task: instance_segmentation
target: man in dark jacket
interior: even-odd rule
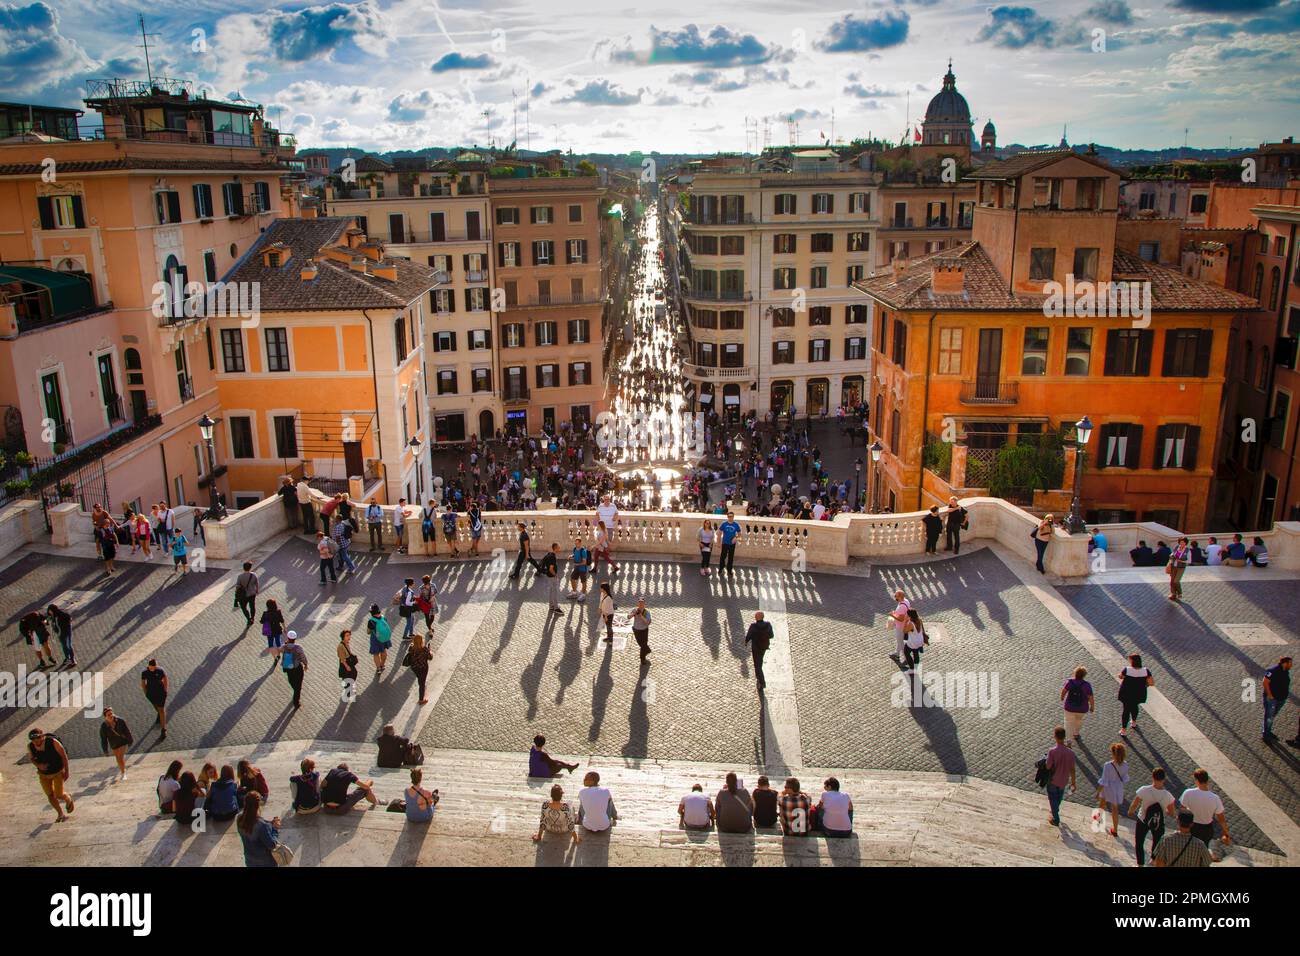
[[[934,505],[923,519],[923,523],[925,531],[925,553],[932,554],[937,554],[937,544],[940,534],[943,529],[943,521],[939,514],[939,506]]]
[[[75,666],[76,662],[72,639],[72,618],[68,612],[54,604],[49,604],[46,617],[50,629],[59,639],[64,659],[61,666]]]
[[[966,509],[960,505],[958,499],[954,496],[949,499],[948,510],[945,517],[946,539],[946,545],[945,550],[958,554],[960,550],[960,535],[965,525],[968,513]]]
[[[773,634],[772,624],[764,620],[764,615],[762,611],[757,611],[745,637],[745,643],[750,646],[755,673],[760,691],[764,689],[766,685],[762,664],[764,656],[770,645]]]
[[[1130,556],[1134,567],[1148,567],[1152,565],[1153,552],[1144,540],[1138,542],[1138,546],[1130,550]]]
[[[409,739],[396,734],[394,726],[390,724],[385,726],[381,735],[377,740],[378,750],[378,765],[382,768],[399,768],[406,764],[414,765],[422,762],[422,758],[418,761],[411,752],[411,743]]]

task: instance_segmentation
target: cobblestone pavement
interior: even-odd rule
[[[829,575],[789,575],[799,580],[787,587],[791,638],[805,763],[814,766],[876,767],[967,774],[1038,792],[1032,781],[1035,761],[1051,743],[1051,729],[1062,721],[1059,688],[1076,666],[1090,666],[1098,712],[1088,717],[1083,729],[1077,794],[1066,798],[1095,806],[1095,781],[1118,734],[1120,713],[1113,682],[1044,609],[990,550],[978,549],[953,560],[874,566],[866,580]],[[998,681],[997,706],[906,706],[911,693],[889,655],[894,652],[894,635],[886,624],[895,586],[905,590],[932,633],[932,646],[925,652],[921,670],[945,675],[985,675],[991,699],[994,676]],[[1166,767],[1176,794],[1188,785],[1194,765],[1184,751],[1151,720],[1128,739],[1130,770],[1129,799],[1156,765]],[[1225,798],[1234,838],[1245,845],[1273,850],[1273,845]]]
[[[1141,652],[1161,691],[1273,801],[1294,820],[1300,823],[1300,752],[1280,741],[1267,745],[1260,740],[1262,725],[1261,683],[1263,671],[1282,656],[1300,653],[1300,612],[1295,581],[1202,582],[1185,588],[1185,599],[1180,606],[1168,600],[1165,586],[1146,584],[1060,587],[1060,594],[1122,653]],[[1235,643],[1219,625],[1247,624],[1266,627],[1275,643]],[[1299,709],[1295,691],[1275,722],[1274,731],[1281,739],[1294,737]],[[1270,639],[1257,630],[1252,640]]]
[[[966,773],[1033,792],[1032,768],[1060,717],[1059,684],[1078,663],[1094,663],[991,551],[978,548],[956,560],[873,567],[864,575],[740,568],[734,582],[702,578],[692,562],[628,559],[613,580],[620,612],[644,595],[652,612],[653,666],[640,670],[635,642],[620,633],[614,646],[601,643],[594,600],[562,601],[564,613],[548,621],[545,588],[527,572],[493,599],[418,737],[427,747],[524,753],[533,734],[542,732],[556,754],[753,764],[763,761],[762,712],[743,635],[770,581],[783,579],[804,766]],[[404,576],[432,572],[443,604],[433,648],[436,656],[466,601],[489,582],[488,560],[432,563],[359,553],[359,572],[336,585],[318,586],[314,549],[305,538],[288,539],[258,565],[265,598],[278,599],[310,658],[301,712],[292,712],[288,687],[255,624],[245,632],[228,588],[199,610],[199,595],[221,579],[216,571],[178,579],[160,567],[130,565],[77,615],[76,639],[83,666],[102,666],[181,606],[197,613],[156,654],[172,681],[168,740],[162,746],[134,664],[104,695],[136,732],[138,751],[192,751],[305,739],[366,743],[414,700],[415,680],[399,663],[405,646],[397,640],[383,680],[376,682],[361,624],[371,601],[385,606],[400,638],[400,623],[388,603]],[[1287,790],[1285,754],[1258,757],[1258,704],[1243,705],[1232,696],[1280,647],[1235,648],[1198,625],[1193,613],[1208,621],[1264,622],[1294,643],[1293,584],[1278,581],[1273,591],[1199,588],[1184,611],[1166,607],[1149,586],[1064,588],[1063,593],[1107,635],[1148,654],[1162,691],[1294,817],[1295,793]],[[894,685],[893,636],[885,626],[896,582],[911,594],[934,636],[924,671],[997,680],[996,707],[909,707],[907,685]],[[29,656],[16,635],[20,613],[65,591],[93,589],[100,573],[90,562],[28,555],[0,574],[0,608],[6,621],[0,663],[10,671]],[[1118,729],[1118,710],[1109,676],[1094,674],[1099,712],[1085,724],[1077,804],[1091,803],[1095,778]],[[1156,763],[1167,767],[1179,792],[1190,777],[1191,759],[1151,720],[1131,739],[1131,794]],[[341,699],[334,647],[340,627],[351,625],[361,665],[356,701]],[[98,755],[97,720],[73,718],[59,733],[74,758]],[[1234,836],[1245,846],[1275,848],[1229,801]],[[31,709],[0,712],[6,738],[39,718]],[[1150,636],[1136,622],[1180,615]]]

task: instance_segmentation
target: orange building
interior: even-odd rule
[[[307,476],[342,487],[352,478],[363,478],[359,496],[377,496],[384,503],[421,500],[432,486],[428,450],[428,404],[424,346],[427,296],[438,280],[430,267],[387,256],[383,243],[367,238],[349,217],[278,220],[225,278],[226,282],[255,284],[260,290],[260,313],[252,319],[222,318],[212,320],[219,359],[217,375],[223,419],[218,441],[229,464],[230,491],[235,504],[249,504],[275,491],[282,475]]]
[[[1014,458],[999,449],[1029,443],[1041,450],[1052,488],[1069,488],[1074,461],[1071,425],[1086,414],[1095,425],[1082,486],[1081,506],[1090,521],[1150,519],[1190,530],[1203,530],[1209,511],[1229,330],[1235,315],[1254,308],[1253,301],[1116,248],[1119,173],[1093,157],[1054,149],[990,163],[968,177],[979,186],[971,242],[856,283],[875,305],[871,428],[885,449],[870,485],[876,506],[908,511],[940,502],[951,490],[1000,486],[1058,514],[1070,495],[1045,496],[1015,485]]]
[[[534,434],[544,426],[554,428],[562,422],[583,419],[592,422],[606,404],[603,360],[605,295],[602,259],[599,179],[593,176],[558,177],[490,178],[489,185],[496,289],[500,290],[497,333],[500,394],[507,428],[523,428]]]
[[[73,125],[58,128],[63,136],[21,134],[0,144],[0,405],[11,406],[28,452],[103,465],[103,477],[59,496],[119,508],[124,503],[206,501],[209,466],[196,422],[205,414],[219,416],[214,343],[207,316],[193,304],[251,245],[282,209],[281,185],[292,151],[262,119],[261,108],[192,96],[184,83],[155,78],[151,84],[97,80],[88,105],[103,115],[103,139],[80,140]]]

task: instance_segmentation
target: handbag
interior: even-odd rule
[[[288,845],[281,843],[276,843],[270,852],[273,859],[278,867],[290,866],[294,858],[294,852]]]
[[[269,621],[262,623],[261,631],[264,637],[269,638],[273,636],[272,626]]]

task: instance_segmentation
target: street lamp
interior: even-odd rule
[[[869,448],[873,466],[872,499],[872,512],[877,511],[879,506],[878,500],[879,484],[879,463],[883,448],[877,439]]]
[[[860,457],[855,460],[855,510],[859,509],[862,504],[860,483],[861,479],[861,473],[863,462]]]
[[[1076,450],[1073,486],[1073,495],[1068,525],[1069,534],[1079,534],[1085,532],[1085,524],[1081,515],[1080,490],[1085,452],[1094,426],[1086,415],[1075,424],[1076,434]]]
[[[214,441],[214,430],[217,423],[205,412],[197,424],[206,447],[207,454],[210,501],[208,517],[216,520],[220,520],[225,517],[225,509],[218,497],[215,472],[216,467]]]

